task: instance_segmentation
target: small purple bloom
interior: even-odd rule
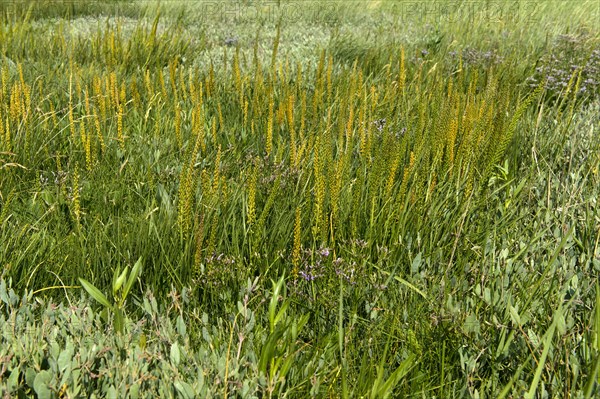
[[[300,271],[299,273],[305,281],[313,281],[315,278],[315,276],[309,273],[303,272],[305,271]]]

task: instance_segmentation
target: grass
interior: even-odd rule
[[[0,265],[17,292],[28,292],[43,301],[75,295],[80,277],[108,293],[116,272],[142,259],[142,273],[131,291],[125,331],[144,316],[145,291],[150,289],[167,319],[174,294],[187,292],[180,314],[185,321],[191,347],[201,348],[211,330],[211,346],[224,362],[214,391],[225,396],[292,397],[592,397],[597,394],[599,230],[598,202],[600,59],[597,3],[556,1],[497,3],[357,1],[352,3],[244,2],[207,3],[203,2],[100,2],[1,2],[0,51]],[[237,351],[236,367],[229,367],[234,347]],[[247,354],[247,374],[238,361]],[[110,321],[104,333],[114,334]],[[241,394],[244,383],[254,388]]]

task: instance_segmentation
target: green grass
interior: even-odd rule
[[[101,333],[118,341],[124,313],[127,344],[144,353],[139,333],[153,334],[174,320],[187,331],[180,345],[217,384],[203,388],[188,365],[177,369],[196,395],[234,397],[593,397],[598,394],[598,362],[599,182],[600,40],[598,3],[557,1],[498,3],[359,1],[350,3],[262,2],[209,2],[0,2],[0,263],[3,277],[19,295],[44,304],[80,295],[80,277],[110,295],[116,272],[141,260],[142,270],[114,327],[112,312],[103,312]],[[2,392],[30,394],[44,390],[13,370],[41,367],[21,357],[0,373]],[[150,395],[186,396],[189,387],[166,380],[170,394],[149,380],[139,387]],[[41,307],[20,311],[16,301],[1,299],[3,320],[25,311],[31,319],[49,317]],[[115,376],[114,389],[132,373],[124,366]],[[110,387],[95,385],[82,396],[107,393]],[[14,344],[15,331],[2,333],[2,346]],[[39,377],[56,395],[61,387],[57,381]],[[158,363],[151,371],[160,382],[167,378]],[[69,390],[87,381],[64,378]],[[147,350],[160,359],[160,345]],[[89,298],[79,306],[97,306]]]

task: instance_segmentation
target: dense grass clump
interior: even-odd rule
[[[441,2],[439,7],[390,1],[356,1],[351,5],[286,2],[133,2],[105,2],[0,3],[0,301],[0,317],[17,327],[2,330],[2,345],[7,362],[0,370],[0,388],[8,394],[70,397],[96,395],[267,397],[593,397],[598,394],[600,306],[597,278],[600,270],[599,189],[600,36],[594,21],[598,11],[595,2],[516,2],[511,5]],[[107,348],[95,360],[65,363],[91,329]],[[6,351],[29,326],[42,342],[33,358],[23,348]],[[54,312],[51,299],[70,304],[82,286],[101,306],[83,298],[74,307]],[[133,351],[148,360],[143,369],[126,367]],[[69,329],[68,320],[74,317],[83,325]],[[56,342],[56,328],[65,338]]]

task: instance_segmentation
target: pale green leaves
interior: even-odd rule
[[[112,307],[105,295],[99,290],[94,286],[86,280],[82,278],[79,278],[79,280],[84,289],[92,296],[92,298],[104,306],[108,308],[112,308]]]

